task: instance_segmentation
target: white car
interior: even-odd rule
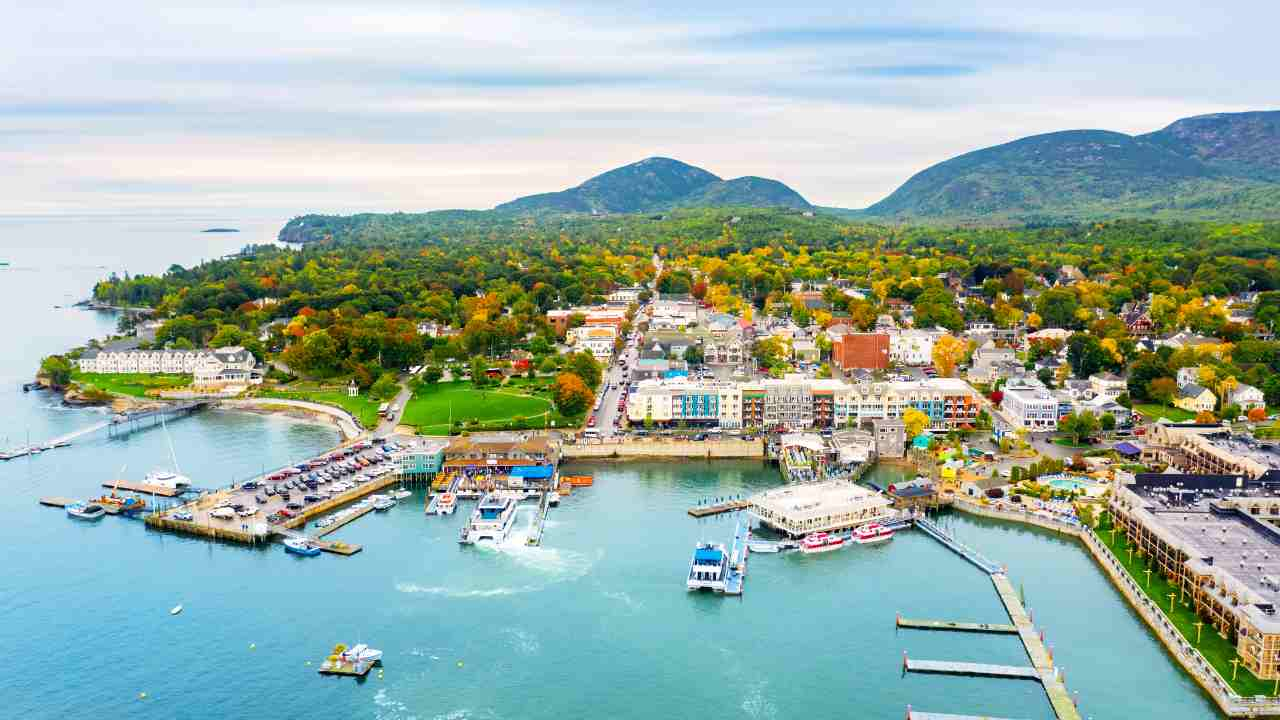
[[[228,520],[233,519],[236,515],[234,510],[229,507],[221,506],[210,511],[210,516],[217,519]]]
[[[258,513],[259,510],[257,506],[249,505],[236,512],[237,515],[241,517],[251,517]]]

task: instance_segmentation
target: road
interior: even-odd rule
[[[398,424],[404,413],[408,401],[413,394],[407,384],[408,376],[401,378],[400,390],[396,397],[389,404],[395,411],[389,411],[387,417],[382,420],[374,431],[374,436],[383,437],[390,435]]]
[[[619,428],[614,426],[615,419],[624,414],[618,411],[618,404],[624,387],[626,383],[626,376],[621,369],[621,359],[626,359],[629,368],[634,368],[638,355],[638,347],[629,343],[603,373],[602,386],[607,385],[609,389],[605,394],[603,405],[597,414],[595,427],[600,431],[602,437],[610,438],[620,434]]]

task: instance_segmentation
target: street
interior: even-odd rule
[[[629,368],[633,368],[638,358],[638,344],[628,343],[603,372],[602,387],[607,386],[602,406],[596,414],[596,428],[602,437],[609,438],[619,434],[619,430],[614,424],[616,418],[625,414],[625,407],[623,412],[618,411],[618,404],[626,384],[627,373],[622,372],[620,360],[625,360]]]

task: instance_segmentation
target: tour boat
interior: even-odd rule
[[[446,492],[441,494],[436,504],[437,514],[442,515],[451,515],[456,509],[457,501],[456,496],[452,493]]]
[[[284,541],[285,550],[286,552],[310,557],[319,555],[321,552],[320,548],[316,547],[306,540],[293,538]]]
[[[83,520],[97,520],[104,516],[106,512],[102,506],[91,503],[81,503],[77,502],[66,506],[66,513],[71,517]]]
[[[500,544],[506,540],[515,522],[517,503],[515,499],[506,494],[490,493],[481,500],[461,534],[460,543],[465,544],[489,543]]]
[[[871,544],[878,543],[890,540],[894,536],[894,531],[878,523],[871,523],[858,528],[855,532],[854,542],[861,544]]]
[[[840,535],[829,534],[824,532],[817,532],[806,536],[800,544],[800,552],[807,554],[813,554],[837,550],[844,546],[845,538]]]
[[[692,558],[686,584],[688,590],[709,590],[724,592],[728,573],[728,559],[724,544],[699,543],[695,548]]]

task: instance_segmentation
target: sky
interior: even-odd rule
[[[10,4],[0,31],[0,215],[220,212],[236,215],[487,208],[522,195],[571,187],[609,168],[657,155],[677,158],[727,178],[749,175],[777,178],[820,206],[863,207],[884,197],[917,171],[964,152],[1042,132],[1090,127],[1142,134],[1195,114],[1280,108],[1273,30],[1280,19],[1280,2],[1231,2],[1228,7],[1176,0],[1117,8],[1113,2],[806,2],[516,2],[402,3],[383,0],[188,3],[46,2]]]

